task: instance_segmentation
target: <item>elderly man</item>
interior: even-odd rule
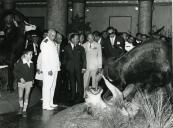
[[[43,40],[40,47],[41,47],[42,57],[42,62],[43,80],[43,92],[42,90],[43,98],[43,109],[48,110],[53,110],[55,106],[56,107],[58,106],[54,104],[53,105],[53,100],[54,94],[58,72],[60,69],[60,65],[59,58],[57,50],[57,48],[54,42],[56,35],[56,31],[52,29],[50,29],[46,38],[44,39]]]
[[[86,89],[89,85],[90,80],[92,77],[92,87],[97,89],[98,83],[97,77],[97,73],[100,72],[100,71],[102,67],[102,54],[101,45],[98,43],[94,41],[94,37],[93,34],[89,33],[87,37],[87,41],[83,46],[85,50],[86,56],[86,71],[84,75],[84,96],[85,98],[85,93]]]

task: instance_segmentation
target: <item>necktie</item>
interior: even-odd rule
[[[28,47],[28,40],[26,40],[25,49]]]
[[[34,54],[37,55],[37,53],[36,44],[33,43]]]
[[[76,46],[75,44],[73,47],[73,50],[75,50]]]
[[[111,40],[111,44],[114,45],[114,41],[112,37]]]
[[[91,48],[91,44],[90,42],[89,48]]]

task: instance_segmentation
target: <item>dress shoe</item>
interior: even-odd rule
[[[26,111],[23,111],[22,113],[22,117],[26,118],[27,116],[27,115]]]
[[[53,108],[55,108],[59,106],[56,104],[51,104],[53,105],[49,105]]]
[[[13,93],[14,91],[14,89],[10,89],[10,93]]]
[[[43,110],[54,110],[54,108],[52,107],[43,107]]]
[[[11,93],[15,92],[14,91],[14,89],[12,87],[11,89],[9,88],[6,90]]]
[[[22,113],[23,108],[21,107],[20,107],[17,113],[19,115],[23,114]]]

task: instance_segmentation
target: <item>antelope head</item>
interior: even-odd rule
[[[117,107],[124,116],[131,116],[132,112],[131,112],[133,108],[131,109],[128,108],[128,106],[126,106],[126,101],[123,100],[123,93],[116,87],[107,80],[104,76],[105,75],[101,75],[104,80],[106,85],[111,92],[113,97],[108,100],[107,101],[102,99],[101,95],[103,91],[103,89],[99,87],[100,88],[96,89],[91,87],[89,87],[86,92],[85,102],[86,100],[86,105],[91,108],[95,108],[95,110],[103,111],[102,110],[104,109],[109,110],[113,108],[113,107]]]

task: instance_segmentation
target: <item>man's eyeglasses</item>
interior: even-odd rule
[[[113,32],[109,33],[107,34],[109,35],[116,34]]]

